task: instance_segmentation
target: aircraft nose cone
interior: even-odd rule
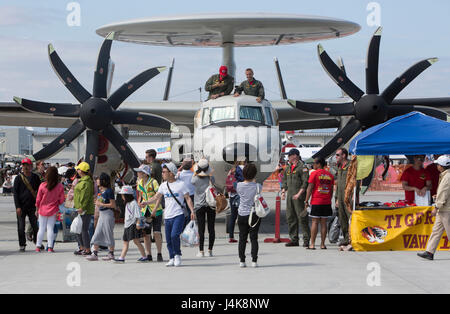
[[[254,146],[247,143],[234,143],[228,145],[223,148],[223,160],[228,163],[232,164],[237,160],[244,157],[250,162],[254,162],[257,161],[257,150]]]

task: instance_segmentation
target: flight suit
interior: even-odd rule
[[[339,167],[336,176],[336,185],[337,183],[335,198],[338,202],[338,213],[339,221],[344,237],[344,244],[349,244],[349,223],[350,215],[347,210],[345,203],[345,195],[346,181],[348,170],[350,165],[350,161],[348,161],[345,167]]]
[[[209,92],[208,100],[212,98],[210,97],[215,94],[219,94],[223,92],[224,92],[224,95],[229,95],[232,91],[234,87],[234,79],[232,76],[228,75],[224,77],[222,81],[220,81],[220,76],[219,74],[215,74],[210,77],[207,81],[205,85],[205,90]],[[219,87],[212,88],[212,86],[217,83],[221,83]]]
[[[309,244],[310,238],[310,232],[308,215],[305,210],[305,205],[306,191],[308,186],[309,172],[307,168],[302,161],[299,161],[293,170],[291,172],[291,166],[289,163],[286,167],[282,182],[282,186],[286,192],[286,215],[288,226],[289,235],[292,242],[299,243],[299,236],[298,232],[300,224],[303,235],[303,241],[305,244]],[[294,200],[292,197],[299,192],[300,188],[305,190],[298,199]]]
[[[248,82],[248,80],[244,81],[236,88],[236,92],[240,94],[242,93],[242,91],[247,95],[258,97],[259,97],[264,100],[265,94],[263,84],[259,81],[254,79],[252,83]]]

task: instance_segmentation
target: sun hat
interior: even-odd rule
[[[138,168],[134,168],[133,167],[134,171],[138,172],[142,172],[148,175],[149,177],[151,174],[151,169],[149,165],[143,164]]]
[[[440,165],[444,167],[449,167],[450,165],[450,157],[444,155],[442,156],[441,156],[436,160],[433,162]]]
[[[194,168],[194,172],[199,176],[207,176],[211,174],[212,173],[212,169],[209,167],[209,163],[207,159],[203,158],[199,160],[197,164],[195,164]]]
[[[134,192],[132,187],[128,185],[124,185],[124,187],[123,185],[119,193],[120,194],[125,194],[134,195]]]

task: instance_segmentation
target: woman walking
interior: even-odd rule
[[[89,228],[91,221],[91,219],[95,212],[94,201],[94,183],[90,173],[90,167],[88,163],[82,161],[76,168],[78,174],[80,178],[74,189],[74,208],[76,209],[82,220],[82,233],[78,237],[78,241],[80,244],[79,250],[74,253],[78,255],[88,256],[92,254],[90,248],[90,243],[91,241],[89,233]]]
[[[309,200],[311,196],[311,210],[310,217],[312,218],[311,235],[310,245],[307,249],[315,250],[315,241],[317,236],[319,223],[320,223],[321,235],[321,249],[328,249],[325,245],[325,241],[327,233],[327,219],[332,216],[332,211],[331,202],[333,194],[334,182],[334,177],[331,173],[324,169],[326,165],[326,162],[324,158],[315,158],[313,166],[315,171],[310,176],[308,181],[309,185],[308,185],[305,203],[305,211],[309,205]]]
[[[108,247],[109,251],[108,255],[102,259],[108,261],[114,259],[114,249],[115,245],[114,234],[115,219],[114,212],[116,208],[115,198],[113,190],[111,188],[111,181],[110,176],[105,173],[101,173],[97,181],[97,184],[99,188],[99,193],[96,205],[99,210],[99,217],[91,243],[94,248],[94,250],[87,260],[92,261],[98,261],[99,246]]]
[[[177,267],[181,265],[181,247],[180,236],[183,230],[184,222],[185,218],[184,214],[183,205],[185,199],[191,213],[191,220],[195,220],[194,207],[187,187],[182,180],[176,180],[177,168],[174,163],[168,163],[162,165],[162,175],[164,181],[160,186],[156,195],[149,200],[150,203],[156,202],[156,207],[158,207],[163,197],[165,201],[164,217],[166,238],[170,259],[166,266],[170,267],[173,266]]]
[[[258,191],[262,189],[261,185],[255,182],[257,171],[255,164],[247,164],[242,171],[244,180],[245,181],[237,183],[236,191],[240,198],[240,202],[238,210],[238,224],[240,232],[239,235],[239,250],[240,266],[241,268],[246,267],[245,258],[246,260],[245,252],[248,235],[250,235],[252,263],[252,267],[257,267],[258,253],[259,248],[258,241],[258,233],[261,222],[261,219],[254,213],[253,213],[250,221],[250,214],[252,213],[255,202],[255,197]]]
[[[205,257],[204,249],[205,233],[206,221],[208,226],[209,239],[208,252],[209,257],[213,256],[212,252],[215,240],[215,224],[216,212],[210,207],[206,201],[206,191],[210,183],[214,185],[214,177],[211,175],[212,171],[207,160],[201,158],[194,168],[194,174],[191,181],[192,185],[195,187],[194,200],[194,209],[198,224],[199,238],[199,251],[196,257]]]
[[[53,252],[55,238],[54,229],[56,221],[56,215],[59,211],[59,205],[63,204],[65,199],[64,189],[63,185],[59,182],[59,177],[57,167],[51,167],[46,171],[45,180],[39,187],[36,199],[36,213],[39,223],[39,230],[37,235],[36,252],[40,252],[45,232],[47,229],[47,252]]]

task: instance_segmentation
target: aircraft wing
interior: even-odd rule
[[[76,118],[57,117],[51,114],[45,114],[32,112],[24,109],[19,105],[14,102],[2,102],[0,105],[0,125],[7,126],[21,126],[38,127],[61,128],[68,128],[73,124]],[[171,121],[177,125],[183,125],[193,129],[193,122],[195,113],[200,109],[201,102],[175,102],[161,101],[159,102],[147,102],[125,103],[121,105],[120,110],[132,111],[148,113],[152,113],[163,117]],[[140,127],[136,126],[132,130],[140,130]],[[148,131],[148,126],[144,128]]]
[[[308,113],[291,107],[286,100],[279,100],[275,101],[271,101],[273,108],[277,111],[279,118],[279,127],[280,131],[296,130],[307,129],[313,129],[336,128],[340,127],[340,119],[337,117],[331,117],[327,115],[319,114]]]

